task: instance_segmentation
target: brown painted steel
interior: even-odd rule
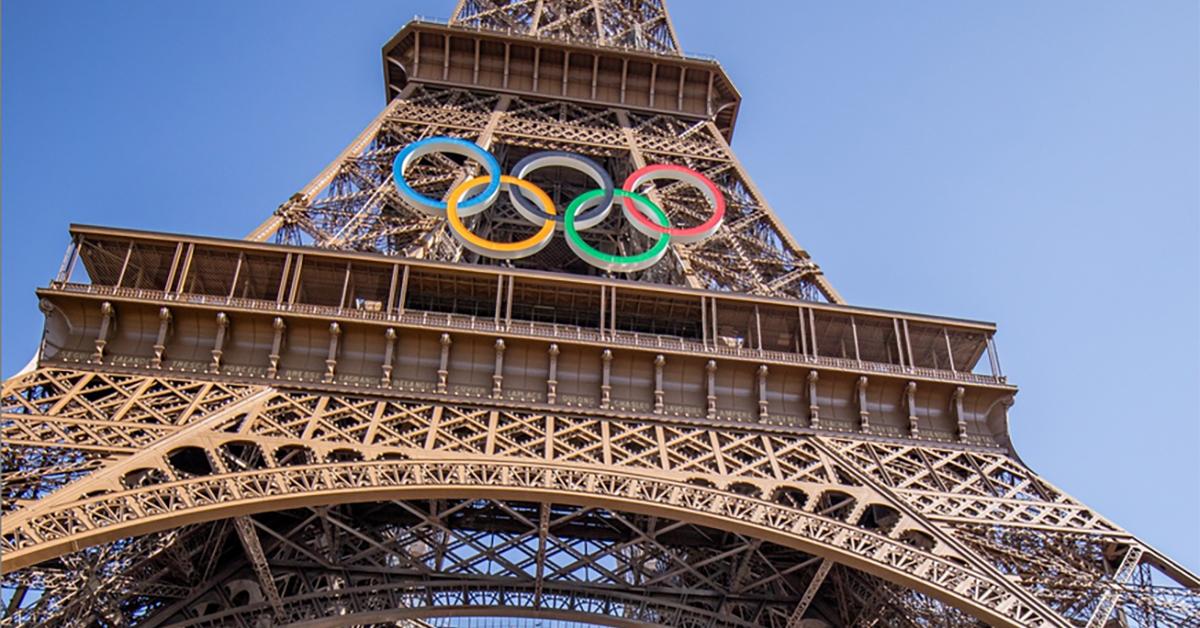
[[[60,274],[38,294],[47,323],[36,366],[3,383],[1,568],[9,598],[2,625],[435,625],[443,617],[501,616],[625,626],[765,626],[816,628],[829,625],[1200,626],[1200,579],[1025,467],[1012,449],[1007,419],[1017,391],[1000,369],[992,323],[848,306],[777,217],[729,147],[741,96],[717,62],[683,55],[662,0],[460,0],[448,25],[420,20],[405,26],[382,51],[388,106],[337,158],[243,241],[76,225]],[[698,169],[717,183],[730,205],[724,227],[706,242],[678,246],[656,268],[615,278],[575,261],[560,241],[527,260],[501,265],[460,248],[439,220],[406,209],[392,188],[391,162],[403,145],[434,134],[468,138],[491,150],[506,168],[533,150],[571,150],[602,162],[617,179],[646,164],[671,163]],[[474,173],[454,162],[429,159],[411,170],[415,187],[437,196]],[[493,216],[472,218],[475,232],[497,241],[526,237],[530,228],[500,203]],[[671,185],[648,192],[680,224],[696,224],[705,202]],[[605,250],[639,249],[645,238],[614,217],[588,233]],[[540,172],[559,205],[592,184],[569,173]]]

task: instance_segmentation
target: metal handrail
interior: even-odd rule
[[[643,349],[660,349],[743,359],[763,359],[779,362],[899,375],[911,375],[966,383],[990,385],[1006,383],[1005,377],[974,373],[807,354],[754,348],[722,346],[677,336],[626,331],[589,329],[574,325],[519,320],[507,321],[462,314],[427,311],[384,312],[342,307],[295,303],[278,303],[274,301],[187,293],[172,293],[168,291],[61,282],[54,282],[50,288],[68,292],[110,296],[153,301],[169,301],[200,305],[233,307],[264,312],[285,312],[323,317],[334,317],[425,326],[436,326],[482,333],[519,334],[557,340],[599,343]]]

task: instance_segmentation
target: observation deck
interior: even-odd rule
[[[1006,411],[1016,391],[1000,371],[991,323],[516,269],[442,263],[370,254],[86,226],[71,227],[72,241],[59,276],[39,293],[47,321],[40,357],[46,365],[104,364],[107,370],[175,372],[315,389],[331,387],[419,397],[447,395],[499,406],[552,406],[574,412],[660,416],[673,420],[751,422],[766,428],[845,433],[875,438],[934,441],[1009,450]]]
[[[419,17],[406,25],[383,47],[383,64],[386,95],[389,101],[400,94],[409,81],[576,102],[592,106],[605,105],[671,116],[713,120],[727,140],[731,139],[742,96],[717,60],[696,55],[681,55],[625,46],[604,45],[588,40],[554,37],[446,23]]]

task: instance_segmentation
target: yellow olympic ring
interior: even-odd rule
[[[459,202],[469,191],[492,180],[490,176],[479,176],[463,182],[452,190],[447,200],[446,215],[454,234],[465,247],[480,255],[509,259],[522,258],[540,251],[553,237],[556,225],[555,220],[546,220],[540,230],[528,239],[512,242],[497,242],[483,238],[470,231],[461,220],[459,213]],[[516,185],[531,193],[545,212],[550,215],[555,215],[556,211],[552,200],[541,188],[528,181],[508,175],[500,175],[500,182],[502,186]]]

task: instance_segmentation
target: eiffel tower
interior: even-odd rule
[[[243,241],[75,225],[61,271],[39,294],[46,326],[37,361],[3,386],[3,625],[65,626],[552,626],[1200,626],[1200,578],[1036,475],[1018,459],[1008,435],[1008,414],[1016,389],[1000,371],[992,324],[848,306],[779,221],[730,148],[741,97],[718,62],[684,55],[662,0],[461,0],[447,24],[419,19],[403,27],[383,48],[386,108],[333,162]],[[567,224],[598,182],[614,208],[571,236]],[[660,259],[643,267],[604,268],[580,255],[579,239],[594,258],[631,257],[659,246]],[[549,236],[532,255],[493,256],[463,234],[501,245]],[[483,199],[501,181],[489,209],[450,221],[450,200]],[[725,215],[705,239],[666,238],[653,228],[689,231],[717,214]],[[639,230],[630,219],[653,205],[669,220]],[[659,174],[618,190],[611,181],[648,169]],[[525,218],[521,203],[541,205],[542,226]],[[413,196],[443,203],[440,214],[413,205]],[[477,156],[416,151],[435,144]]]

